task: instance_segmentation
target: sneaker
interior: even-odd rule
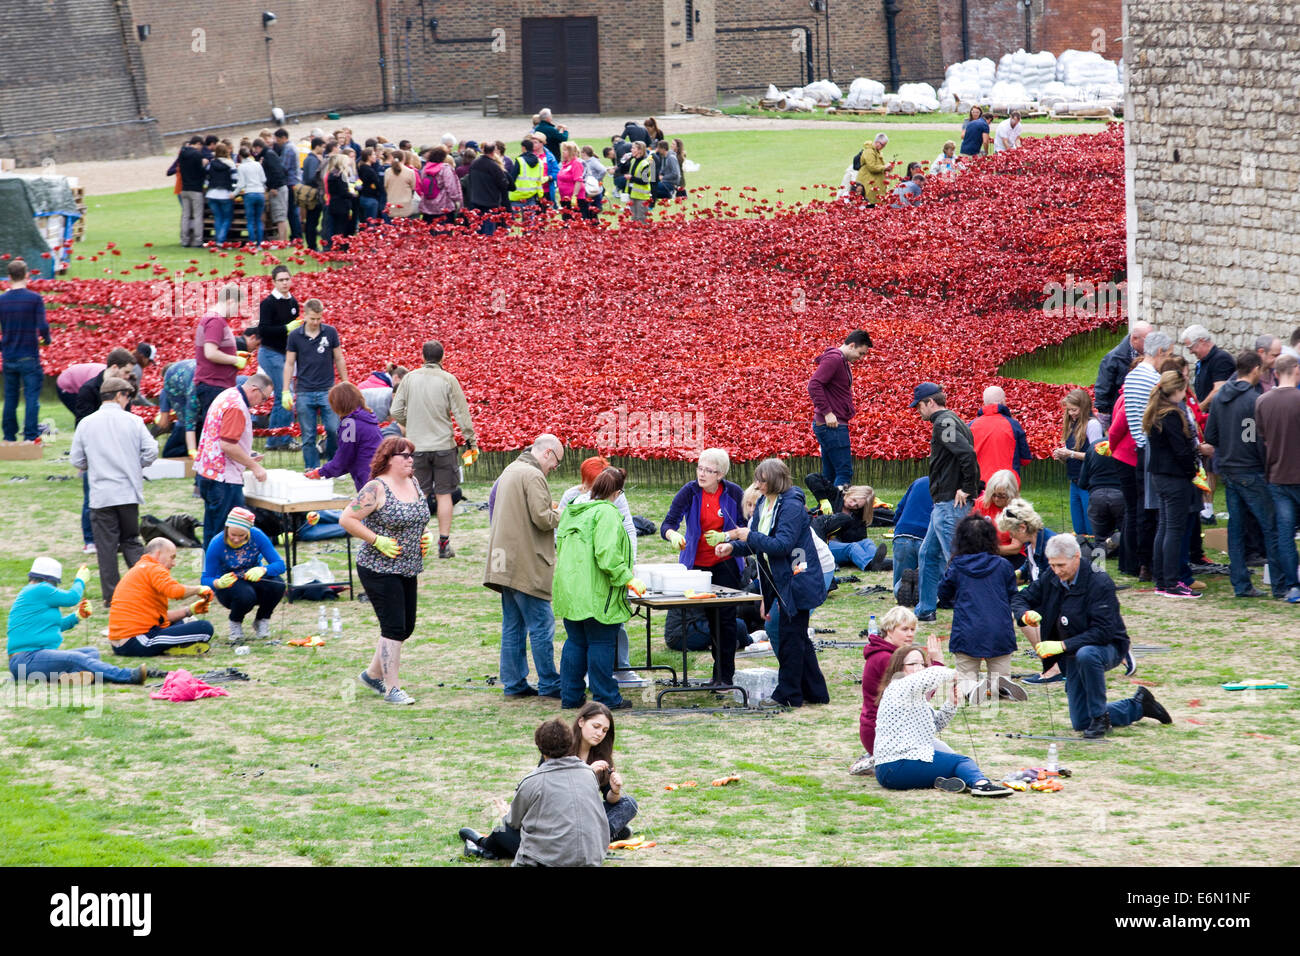
[[[1168,589],[1162,590],[1157,588],[1155,593],[1160,596],[1174,598],[1180,598],[1187,599],[1201,597],[1200,593],[1189,588],[1181,583],[1178,583]]]
[[[630,840],[632,838],[633,834],[629,826],[623,826],[614,836],[614,842]]]
[[[984,780],[977,783],[970,787],[971,796],[982,797],[1003,797],[1010,796],[1014,791],[1006,787],[988,780]]]
[[[228,638],[230,644],[242,644],[245,640],[245,633],[242,626],[242,622],[237,622],[232,620],[228,622],[229,633]]]
[[[515,693],[507,692],[503,695],[507,698],[520,699],[538,696],[538,691],[531,686],[526,686],[522,691]]]
[[[1151,692],[1146,687],[1140,686],[1133,698],[1141,704],[1143,717],[1148,717],[1156,720],[1163,724],[1172,724],[1172,718],[1166,709],[1159,703]]]
[[[1002,699],[1023,702],[1028,700],[1028,694],[1025,688],[1016,683],[1004,676],[1000,676],[998,684],[999,688],[999,697]]]
[[[977,705],[981,703],[988,697],[989,691],[989,684],[987,679],[981,678],[971,687],[964,694],[967,703],[971,705]]]
[[[1185,586],[1189,589],[1196,592],[1201,592],[1205,590],[1206,586],[1204,582],[1194,580],[1185,584]]]
[[[1126,651],[1123,659],[1123,663],[1125,668],[1125,677],[1131,677],[1137,672],[1137,663],[1130,645]]]
[[[874,776],[874,757],[868,753],[864,753],[861,757],[857,759],[851,767],[849,771],[851,775],[860,776]]]
[[[270,619],[257,619],[255,622],[255,637],[260,640],[265,640],[270,638]]]
[[[1059,673],[1051,677],[1044,677],[1041,673],[1027,676],[1022,678],[1022,682],[1028,684],[1050,684],[1064,681],[1064,675]]]
[[[164,652],[165,656],[199,656],[207,654],[210,649],[210,643],[205,641],[201,641],[189,645],[173,647],[169,648]]]
[[[146,677],[150,679],[165,679],[170,672],[162,669],[152,668],[147,668]]]
[[[634,706],[632,701],[626,699],[622,699],[618,703],[606,705],[612,711],[630,709]]]
[[[400,687],[395,687],[388,690],[383,699],[385,703],[400,705],[412,705],[417,702]]]
[[[1292,587],[1285,595],[1284,599],[1287,603],[1300,604],[1300,586]]]
[[[131,683],[136,684],[143,684],[147,678],[149,669],[147,664],[141,664],[139,667],[134,669],[135,672],[133,677]]]
[[[937,777],[934,782],[934,787],[945,792],[956,793],[961,793],[967,791],[967,784],[959,778],[953,777]]]
[[[438,556],[441,559],[449,559],[455,557],[455,553],[456,553],[449,543],[445,544],[439,543]]]
[[[917,618],[918,622],[934,622],[937,620],[937,616],[935,612],[931,612],[924,614],[917,614]]]
[[[97,550],[96,546],[92,541],[83,545],[83,554],[96,554]]]
[[[621,687],[645,687],[650,685],[650,680],[632,671],[617,671],[613,674],[617,684]]]
[[[1254,598],[1263,597],[1262,592],[1251,586],[1247,591],[1234,595],[1234,597],[1241,598]]]
[[[365,670],[357,676],[357,681],[381,695],[386,695],[389,691],[381,677],[379,679],[371,677]]]

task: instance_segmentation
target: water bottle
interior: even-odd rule
[[[244,645],[236,647],[234,652],[236,656],[245,656],[251,653],[251,647]]]
[[[321,606],[318,613],[317,628],[317,634],[324,634],[327,628],[327,620],[325,606]]]
[[[342,631],[342,622],[339,609],[336,606],[333,610],[331,627],[334,638],[340,638]]]
[[[876,617],[873,613],[869,618],[868,633],[868,637],[875,637],[879,636],[879,631]]]
[[[1046,768],[1049,773],[1058,773],[1059,769],[1058,748],[1056,742],[1049,743]]]

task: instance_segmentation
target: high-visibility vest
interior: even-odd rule
[[[515,188],[508,193],[509,200],[513,202],[522,201],[533,198],[540,198],[542,193],[541,184],[545,169],[544,160],[539,160],[531,167],[526,163],[522,154],[517,160],[517,172]]]
[[[628,185],[628,193],[632,200],[649,201],[652,196],[649,173],[646,169],[646,164],[650,164],[650,170],[653,170],[653,158],[647,155],[638,160],[634,159],[629,168]]]

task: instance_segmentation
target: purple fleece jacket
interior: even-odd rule
[[[320,469],[320,477],[333,478],[351,473],[357,492],[370,480],[371,463],[382,440],[376,417],[369,410],[363,407],[344,417],[339,422],[337,451],[334,457]]]

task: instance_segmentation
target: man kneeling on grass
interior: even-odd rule
[[[109,639],[115,655],[137,657],[185,654],[203,654],[209,650],[214,627],[207,621],[184,621],[187,616],[207,613],[214,592],[206,586],[183,586],[170,574],[177,557],[176,545],[165,538],[155,538],[146,545],[144,556],[121,578],[109,614]],[[192,605],[170,610],[168,601],[200,596]]]
[[[1013,618],[1025,628],[1041,624],[1042,639],[1035,644],[1040,659],[1057,661],[1066,680],[1066,690],[1072,727],[1087,739],[1103,737],[1113,727],[1122,727],[1148,716],[1168,725],[1173,719],[1146,687],[1140,687],[1132,698],[1110,703],[1106,701],[1105,672],[1123,663],[1129,651],[1129,639],[1120,611],[1114,583],[1105,572],[1081,561],[1080,547],[1072,534],[1058,534],[1049,539],[1044,552],[1053,574],[1042,574],[1031,584],[1011,598]]]
[[[85,588],[91,577],[89,568],[81,566],[70,589],[60,590],[62,565],[52,558],[40,557],[34,561],[28,576],[28,583],[19,593],[7,618],[7,640],[8,664],[15,681],[22,682],[32,678],[56,679],[62,684],[88,684],[94,682],[96,674],[101,674],[107,683],[142,684],[147,676],[154,676],[143,663],[137,668],[122,668],[100,662],[98,648],[90,647],[61,651],[62,634],[76,626],[79,620],[90,618],[92,611],[90,603],[83,598]],[[75,613],[61,614],[62,608],[75,608]]]

